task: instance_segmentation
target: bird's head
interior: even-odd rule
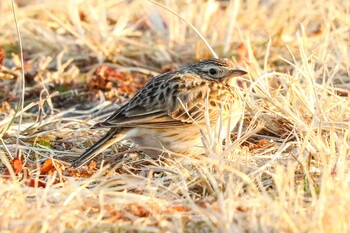
[[[207,59],[191,65],[191,68],[202,78],[211,81],[218,81],[220,82],[228,79],[229,78],[243,75],[248,73],[245,71],[234,68],[233,64],[227,59]]]

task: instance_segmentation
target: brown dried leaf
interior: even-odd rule
[[[89,167],[90,170],[92,170],[96,169],[97,165],[95,161],[94,160],[90,160],[92,161],[90,162],[88,167]]]
[[[58,170],[61,171],[65,170],[65,169],[64,165],[56,161],[54,161],[51,159],[47,159],[44,164],[41,168],[40,173],[42,175],[51,174]]]
[[[13,169],[15,174],[18,175],[23,169],[23,163],[19,158],[15,158],[12,162]]]
[[[100,78],[107,80],[111,80],[115,79],[121,81],[126,81],[127,79],[122,73],[116,70],[111,68],[104,64],[101,67],[97,68],[96,73],[97,77]]]
[[[35,179],[31,179],[28,184],[27,186],[30,187],[36,187],[35,183],[36,183]],[[40,187],[45,188],[46,186],[46,184],[42,182],[39,180],[38,179],[37,187]]]

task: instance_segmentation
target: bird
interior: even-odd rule
[[[204,135],[214,130],[218,142],[222,143],[227,136],[236,126],[242,114],[242,104],[236,89],[232,82],[233,78],[247,74],[244,70],[235,68],[234,64],[225,58],[211,58],[184,66],[178,69],[153,77],[125,104],[108,117],[105,121],[95,124],[92,129],[110,128],[107,133],[80,156],[71,163],[72,167],[77,168],[82,166],[113,144],[126,139],[132,141],[137,145],[145,148],[144,152],[152,157],[158,156],[165,150],[182,154],[201,154],[206,153]]]

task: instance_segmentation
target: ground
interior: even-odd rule
[[[165,8],[151,1],[83,1],[33,1],[14,1],[14,12],[11,7],[11,1],[0,0],[0,108],[0,226],[1,232],[236,232],[349,232],[350,215],[347,209],[350,203],[349,171],[350,115],[349,87],[350,79],[350,2],[337,0],[325,1],[254,0],[250,1],[167,1],[159,1]],[[227,58],[249,74],[235,82],[245,110],[238,126],[232,133],[231,141],[226,141],[222,151],[200,156],[175,155],[153,159],[142,153],[122,153],[134,146],[127,142],[113,146],[82,169],[69,168],[70,162],[98,139],[106,131],[89,129],[93,124],[105,118],[129,99],[153,76],[199,60],[215,56],[195,31],[199,32],[218,56]],[[19,37],[23,48],[23,64],[20,55]]]

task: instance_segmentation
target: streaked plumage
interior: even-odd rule
[[[155,77],[151,80],[127,103],[115,112],[103,122],[97,124],[92,128],[111,128],[104,137],[86,151],[77,159],[73,162],[72,166],[77,167],[84,164],[115,142],[125,139],[131,140],[140,146],[157,148],[160,150],[144,150],[151,155],[159,155],[162,148],[179,153],[204,153],[201,134],[207,130],[208,122],[211,128],[215,128],[217,121],[221,119],[221,131],[218,136],[220,142],[224,139],[227,133],[227,127],[231,130],[235,127],[242,109],[238,96],[228,82],[231,77],[245,75],[245,71],[234,69],[231,63],[226,59],[209,59]]]

